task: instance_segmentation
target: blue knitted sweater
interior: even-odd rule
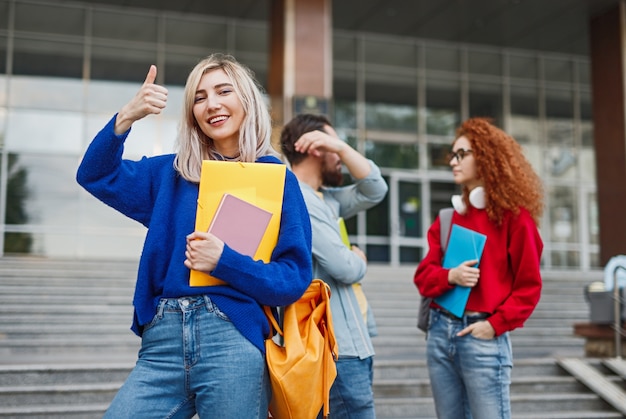
[[[160,299],[205,294],[225,313],[240,332],[264,353],[264,341],[269,333],[269,326],[261,305],[278,306],[288,305],[300,297],[311,282],[312,276],[310,219],[296,177],[287,169],[279,237],[270,262],[255,261],[250,257],[238,253],[226,245],[216,267],[211,274],[229,284],[209,287],[189,287],[189,269],[184,266],[186,238],[194,229],[199,185],[185,180],[173,169],[174,153],[133,161],[122,158],[124,142],[130,131],[118,136],[114,134],[115,115],[97,135],[88,148],[77,172],[77,183],[103,202],[148,228],[139,264],[133,302],[134,308],[133,331],[140,337],[144,326],[153,319]],[[259,158],[258,162],[281,164],[280,160],[269,156]]]

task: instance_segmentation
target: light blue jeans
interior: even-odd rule
[[[105,414],[104,418],[117,419],[140,419],[191,418],[197,413],[200,418],[218,418],[229,419],[253,418],[266,419],[271,391],[264,355],[240,333],[206,295],[162,300],[153,321],[144,328],[141,347],[137,363]]]
[[[454,320],[431,308],[427,344],[427,359],[429,375],[438,419],[507,419],[511,418],[510,403],[510,389],[512,365],[512,351],[508,332],[490,340],[479,339],[469,335],[457,337],[457,333],[475,320],[466,316],[461,320]]]
[[[337,369],[337,376],[331,388],[330,397],[330,412],[329,417],[333,419],[372,419],[376,418],[374,406],[374,398],[372,386],[373,380],[373,357],[362,359],[355,357],[340,357],[336,363]],[[317,416],[322,419],[322,412]]]

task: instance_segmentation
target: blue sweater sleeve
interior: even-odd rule
[[[311,229],[309,217],[301,192],[294,174],[287,170],[279,236],[269,264],[261,261],[252,262],[250,257],[239,254],[226,245],[217,266],[210,274],[227,282],[230,286],[252,297],[261,304],[273,306],[284,306],[296,301],[304,292],[312,280],[311,237]]]
[[[122,159],[124,144],[130,130],[118,136],[114,132],[116,114],[96,136],[89,146],[77,171],[76,179],[79,184],[98,199],[127,216],[148,226],[154,205],[153,192],[154,187],[150,161],[146,157],[136,162],[127,161]]]

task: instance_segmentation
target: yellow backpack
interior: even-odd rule
[[[282,331],[269,307],[264,307],[271,326],[282,338],[282,345],[272,338],[266,339],[266,356],[272,388],[272,397],[269,410],[273,419],[315,419],[323,406],[324,419],[329,415],[329,397],[330,389],[337,375],[335,362],[338,355],[330,307],[330,286],[319,279],[314,279],[300,299],[294,303],[285,307],[282,314]]]

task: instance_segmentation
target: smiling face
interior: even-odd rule
[[[470,141],[464,136],[460,136],[454,143],[452,149],[453,156],[450,159],[449,163],[452,168],[453,175],[455,183],[468,187],[469,191],[473,189],[477,186],[481,185],[481,181],[478,178],[476,163],[475,158],[472,151]]]
[[[214,69],[203,75],[197,87],[194,99],[193,114],[199,127],[205,135],[213,140],[216,150],[224,156],[233,157],[239,155],[239,132],[245,117],[245,111],[239,97],[235,92],[232,82],[223,69]]]

